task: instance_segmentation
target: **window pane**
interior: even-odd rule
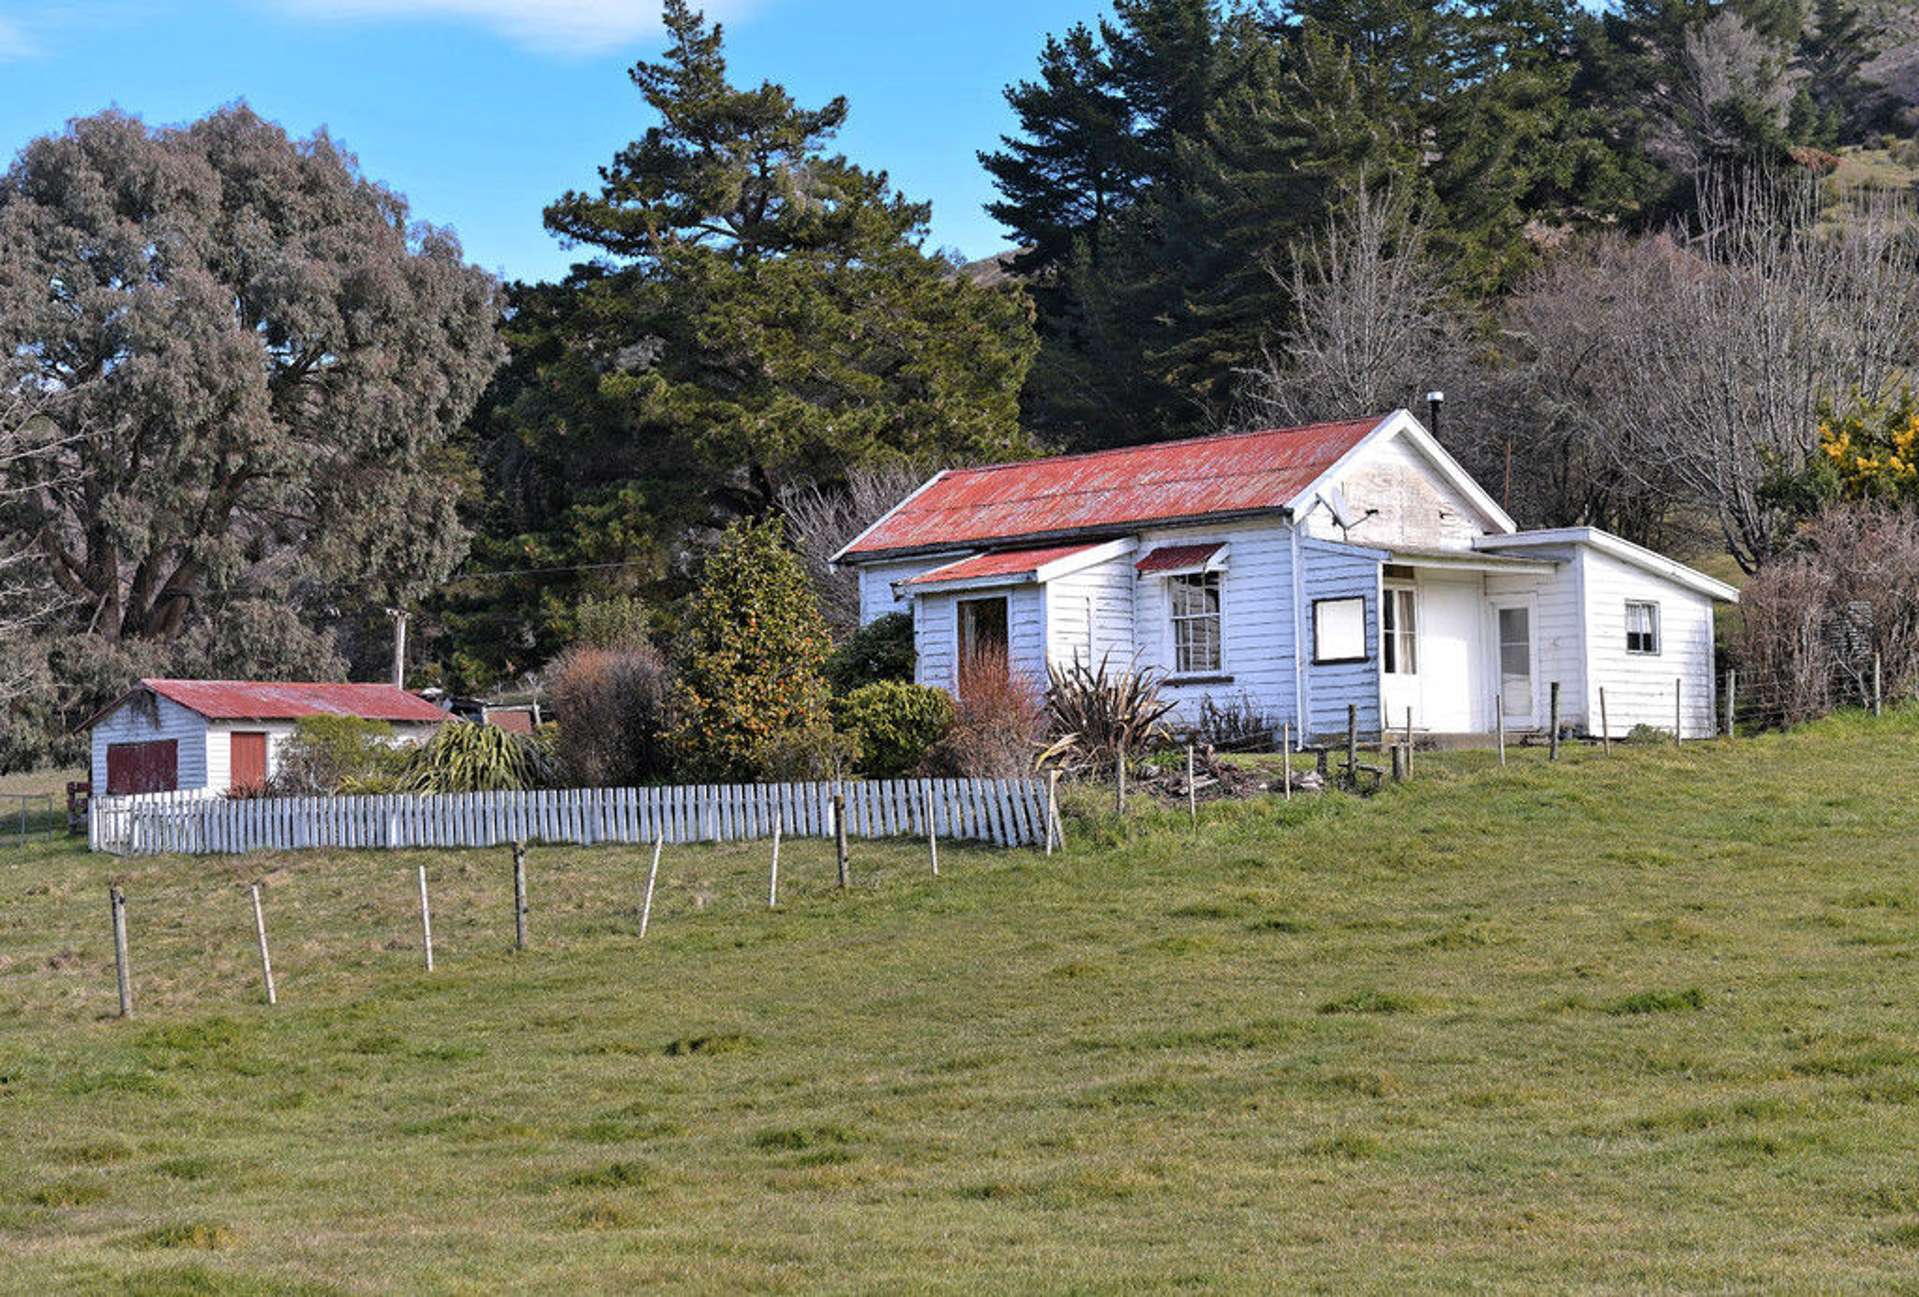
[[[1323,661],[1348,659],[1363,660],[1367,655],[1365,627],[1365,602],[1362,597],[1318,601],[1315,605],[1315,658]]]

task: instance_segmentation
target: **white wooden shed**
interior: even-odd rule
[[[156,792],[203,791],[212,796],[263,784],[278,772],[281,748],[302,718],[320,715],[350,716],[389,723],[398,742],[424,742],[449,718],[445,711],[393,685],[144,679],[91,720],[91,785],[96,795],[117,796]]]

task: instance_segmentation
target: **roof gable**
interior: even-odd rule
[[[1517,530],[1517,523],[1410,412],[1401,408],[1386,419],[1289,502],[1295,511],[1335,491],[1340,482],[1379,448],[1397,441],[1413,450],[1435,483],[1459,496],[1496,533],[1511,533]]]
[[[914,492],[838,554],[836,560],[1060,536],[1111,533],[1150,524],[1283,510],[1387,421],[1371,418],[1161,443],[1018,463],[942,472]]]

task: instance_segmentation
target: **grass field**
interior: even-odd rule
[[[648,940],[633,938],[643,853],[535,848],[530,862],[534,950],[514,955],[506,852],[432,854],[438,969],[420,968],[411,857],[383,854],[114,862],[46,846],[0,856],[0,1290],[147,1293],[622,1291],[1069,1292],[1491,1289],[1876,1291],[1919,1288],[1919,710],[1723,744],[1574,752],[1556,768],[1530,749],[1502,772],[1488,752],[1421,757],[1415,783],[1371,799],[1214,807],[1197,842],[1174,813],[1075,817],[1063,856],[944,849],[937,881],[914,845],[856,846],[853,892],[833,895],[828,854],[809,843],[786,854],[784,908],[766,911],[762,847],[669,850]],[[129,899],[138,1015],[116,1022],[104,882],[117,866]],[[244,884],[264,875],[282,1003],[262,1004]]]

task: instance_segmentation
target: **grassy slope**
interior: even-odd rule
[[[1421,758],[1419,782],[1371,801],[1217,809],[1197,846],[1171,816],[1081,823],[1065,858],[948,850],[936,883],[912,847],[860,848],[853,896],[832,896],[827,855],[809,843],[788,855],[789,904],[766,913],[760,848],[671,852],[647,943],[630,937],[642,856],[631,851],[534,851],[534,952],[511,955],[505,852],[434,856],[440,970],[418,970],[409,858],[143,861],[127,869],[141,1016],[115,1023],[100,860],[49,849],[0,860],[0,1288],[135,1291],[501,1291],[505,1288],[928,1291],[1487,1287],[1875,1289],[1911,1283],[1919,1258],[1919,887],[1912,852],[1919,711],[1879,721],[1843,717],[1789,737],[1574,756],[1551,770],[1530,750],[1502,773],[1481,753]],[[243,882],[265,870],[283,1002],[259,1005]]]

